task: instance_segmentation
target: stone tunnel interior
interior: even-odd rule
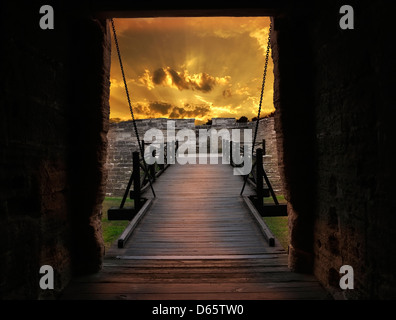
[[[390,10],[376,2],[366,1],[353,2],[356,26],[353,30],[342,30],[339,25],[341,1],[323,1],[316,5],[290,1],[268,1],[223,9],[212,4],[198,8],[168,8],[158,5],[151,8],[135,4],[124,5],[119,1],[79,2],[54,1],[55,25],[54,30],[41,30],[39,24],[41,2],[32,0],[21,11],[15,1],[2,2],[3,57],[1,61],[0,158],[1,164],[0,193],[0,298],[5,299],[44,299],[58,297],[74,276],[97,272],[101,269],[104,247],[101,231],[101,205],[105,195],[107,135],[109,128],[109,80],[111,45],[108,18],[115,17],[195,16],[271,16],[273,26],[271,41],[275,80],[274,85],[275,125],[280,166],[288,208],[290,238],[289,267],[292,271],[312,273],[327,290],[340,299],[396,299],[394,270],[396,266],[394,232],[396,225],[394,194],[395,156],[392,150],[395,129],[392,123],[391,72],[394,68],[389,40]],[[42,265],[53,265],[57,286],[51,293],[43,292],[38,286],[40,275],[38,271]],[[341,292],[338,286],[341,265],[353,265],[355,289]]]

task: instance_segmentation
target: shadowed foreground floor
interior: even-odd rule
[[[313,276],[290,272],[287,266],[287,254],[277,240],[274,247],[270,247],[255,219],[239,194],[243,183],[241,176],[233,175],[233,168],[229,165],[214,164],[180,165],[176,164],[169,167],[154,185],[156,196],[150,208],[137,225],[124,248],[118,249],[116,243],[106,254],[102,269],[99,273],[79,278],[75,278],[63,294],[63,299],[86,299],[189,300],[300,299],[329,299],[328,295]],[[247,185],[244,195],[253,194],[253,190]],[[152,196],[149,189],[145,197]]]

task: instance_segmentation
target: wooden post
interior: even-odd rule
[[[266,155],[266,142],[264,138],[262,141],[262,143],[263,155]]]
[[[164,155],[164,161],[165,165],[167,164],[168,148],[168,142],[165,142],[164,145],[164,151],[163,149]]]
[[[134,192],[133,191],[134,198],[134,202],[136,213],[140,208],[141,204],[140,197],[141,190],[140,177],[140,164],[139,160],[140,156],[140,152],[134,150],[133,155],[133,172]]]
[[[176,162],[177,157],[177,153],[179,146],[179,141],[177,140],[175,140],[175,151],[174,155],[175,159],[175,164]]]
[[[123,198],[120,205],[119,209],[123,209],[129,192],[131,186],[134,178],[134,173],[132,169],[132,173],[128,182],[126,190],[125,190]]]
[[[155,181],[155,163],[151,165],[149,165],[149,172],[151,173],[149,173],[152,179],[152,181]]]
[[[263,211],[264,204],[263,197],[264,197],[263,190],[263,177],[264,173],[263,164],[263,150],[259,147],[256,151],[256,185],[257,203],[257,207],[260,213],[261,212]]]
[[[155,164],[156,166],[155,161],[153,164],[149,165],[149,171],[151,172],[149,172],[151,176],[153,181],[155,181]],[[156,150],[154,149],[155,150],[150,149],[151,152],[153,157],[157,156],[156,155]]]
[[[233,156],[232,158],[233,150],[233,143],[231,139],[230,141],[230,145],[229,143],[230,147],[229,149],[230,151],[230,163],[232,167],[233,165]]]
[[[160,154],[163,154],[164,159],[164,163],[160,164],[158,164],[160,170],[163,170],[165,166],[166,160],[165,151],[166,147],[165,149],[164,146],[165,144],[160,143],[160,147],[158,148],[163,149],[160,152]]]

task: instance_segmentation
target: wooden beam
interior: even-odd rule
[[[259,212],[262,212],[263,206],[264,204],[263,199],[264,195],[263,188],[263,176],[265,173],[263,167],[263,159],[262,161],[263,155],[263,150],[259,147],[256,151],[256,179],[256,190],[257,198],[256,202],[257,206]]]
[[[269,246],[275,247],[275,237],[271,231],[265,223],[261,217],[260,213],[257,210],[253,204],[250,200],[248,196],[242,196],[245,203],[248,207],[264,236],[268,242]]]
[[[111,207],[113,208],[109,208],[107,212],[108,218],[108,220],[112,221],[119,220],[131,220],[134,216],[136,212],[134,207],[125,207],[121,208],[117,207]]]
[[[202,2],[194,4],[188,3],[188,5],[181,3],[172,4],[168,3],[151,1],[149,2],[139,1],[102,0],[100,1],[91,1],[90,10],[95,18],[105,19],[114,18],[142,18],[165,17],[206,17],[229,16],[234,17],[257,16],[274,16],[278,15],[289,1],[285,0],[279,0],[245,1],[241,3],[216,4],[214,1],[208,2]]]
[[[140,177],[140,162],[139,158],[140,154],[138,151],[134,151],[133,154],[133,171],[134,179],[133,177],[134,183],[134,190],[133,195],[134,203],[136,210],[140,209],[141,202],[140,197],[141,192]]]
[[[262,217],[281,216],[287,216],[287,205],[285,204],[277,204],[279,205],[273,204],[266,204],[264,203],[263,211],[260,213]]]
[[[118,248],[123,248],[126,242],[127,241],[137,225],[148,210],[150,207],[154,199],[150,199],[145,202],[145,203],[140,210],[133,219],[128,225],[121,235],[118,240]]]
[[[124,260],[229,260],[262,259],[273,259],[278,257],[278,253],[276,254],[260,254],[232,255],[207,255],[203,256],[191,255],[192,256],[184,255],[182,256],[168,255],[158,256],[160,255],[152,256],[126,256],[121,255],[116,257],[117,259]]]

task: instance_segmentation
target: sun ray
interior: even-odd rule
[[[116,28],[120,34],[119,42],[125,62],[128,85],[134,106],[141,112],[140,117],[151,117],[159,115],[163,117],[195,117],[201,121],[216,117],[234,116],[238,118],[244,115],[250,118],[257,114],[262,72],[264,65],[264,56],[269,26],[269,17],[206,17],[204,18],[181,18],[115,19]],[[129,110],[123,102],[125,95],[116,55],[112,53],[110,104],[110,117],[128,118]],[[270,58],[262,110],[268,113],[274,110],[273,103],[273,66]],[[151,108],[165,105],[170,106],[160,111]]]

